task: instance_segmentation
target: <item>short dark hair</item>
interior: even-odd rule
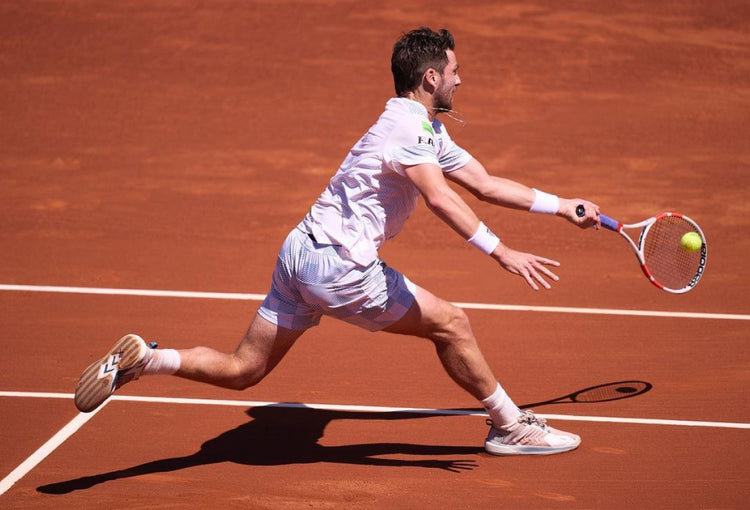
[[[453,36],[448,30],[442,29],[437,33],[426,27],[422,27],[404,34],[394,45],[391,61],[391,68],[394,80],[396,95],[402,96],[409,92],[417,89],[421,82],[423,75],[428,69],[432,68],[442,74],[448,62],[446,51],[455,47]]]

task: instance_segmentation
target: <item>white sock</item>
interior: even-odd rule
[[[494,393],[481,401],[493,422],[497,427],[510,424],[516,422],[518,417],[522,414],[520,410],[508,395],[499,383]]]
[[[143,371],[143,375],[151,375],[162,374],[169,375],[173,374],[179,370],[181,362],[181,359],[178,351],[174,349],[154,349],[151,360],[146,365]]]

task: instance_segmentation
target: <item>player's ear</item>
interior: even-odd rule
[[[438,72],[433,68],[429,68],[425,73],[423,79],[423,83],[425,90],[430,92],[435,90],[437,86],[438,82]]]

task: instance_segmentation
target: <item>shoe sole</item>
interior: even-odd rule
[[[148,347],[142,338],[136,335],[130,334],[122,338],[110,349],[106,355],[86,368],[80,378],[75,394],[75,404],[80,412],[91,412],[100,406],[114,391],[116,387],[118,372],[128,369],[138,364],[143,358]]]
[[[490,454],[499,456],[522,455],[548,455],[562,453],[576,449],[580,444],[580,439],[570,445],[560,446],[539,446],[517,445],[500,445],[490,442],[485,442],[485,451]]]

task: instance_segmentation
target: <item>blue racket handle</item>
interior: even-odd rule
[[[600,214],[599,217],[601,221],[602,226],[608,229],[615,231],[619,231],[619,222],[607,216]],[[585,207],[580,203],[576,208],[576,213],[578,217],[583,217],[585,214]]]
[[[616,220],[604,215],[605,214],[600,214],[599,217],[601,221],[602,226],[610,230],[615,231],[619,231],[620,223]]]

